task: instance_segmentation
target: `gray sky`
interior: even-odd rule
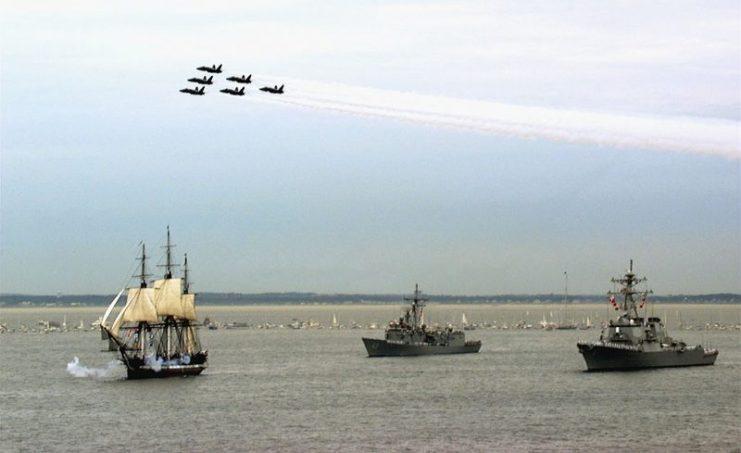
[[[103,293],[116,291],[129,274],[141,239],[159,259],[166,224],[171,226],[178,253],[188,252],[197,291],[408,292],[417,281],[427,293],[479,294],[561,292],[566,270],[571,293],[589,293],[610,290],[609,277],[622,273],[631,257],[657,293],[741,292],[741,11],[738,2],[568,2],[513,5],[508,2],[271,2],[234,5],[230,2],[125,3],[73,2],[2,2],[0,13],[0,291],[31,293]],[[198,66],[223,63],[225,72],[202,98],[179,93]],[[243,99],[220,94],[224,75],[254,73]],[[286,82],[286,94],[278,98],[259,93],[255,88]]]

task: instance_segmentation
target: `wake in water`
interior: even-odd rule
[[[90,368],[80,365],[79,358],[75,356],[72,361],[67,364],[67,372],[76,377],[85,377],[100,378],[107,377],[119,364],[119,360],[113,360],[107,364],[107,366],[103,368]]]
[[[390,118],[429,125],[462,129],[491,134],[633,148],[690,152],[688,153],[718,155],[734,159],[741,159],[741,140],[738,132],[741,125],[738,121],[712,118],[626,114],[514,105],[488,101],[472,100],[318,82],[296,79],[279,79],[286,82],[286,93],[279,96],[255,96],[250,99],[273,103],[277,103],[364,116]]]

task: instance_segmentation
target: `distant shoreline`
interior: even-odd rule
[[[223,306],[288,305],[385,305],[403,303],[404,294],[325,294],[292,292],[286,293],[265,293],[253,294],[231,293],[205,293],[198,293],[198,305],[202,307]],[[98,307],[108,305],[116,295],[48,295],[0,294],[0,308],[25,307]],[[529,305],[538,304],[562,305],[564,301],[563,294],[499,295],[463,296],[455,295],[433,295],[428,295],[430,304],[461,305]],[[673,304],[741,304],[741,294],[726,293],[694,295],[654,295],[650,297],[651,302]],[[577,305],[601,303],[606,301],[607,296],[603,294],[597,295],[569,295],[569,303]]]

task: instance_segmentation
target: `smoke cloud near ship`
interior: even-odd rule
[[[630,114],[516,105],[488,101],[429,95],[295,79],[275,78],[286,84],[286,91],[282,96],[252,96],[261,101],[370,117],[388,118],[438,127],[446,127],[488,134],[535,139],[539,139],[617,147],[672,151],[721,156],[732,159],[741,159],[741,123],[733,120],[700,117]]]
[[[119,361],[115,360],[110,361],[104,368],[90,368],[80,365],[79,358],[75,356],[72,361],[67,364],[67,372],[76,377],[85,378],[101,378],[108,377],[113,370],[119,365]]]

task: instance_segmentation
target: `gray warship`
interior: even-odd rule
[[[690,346],[669,336],[660,318],[654,316],[646,317],[639,316],[636,296],[640,297],[640,308],[644,307],[651,290],[637,291],[635,285],[648,280],[644,277],[638,279],[633,272],[633,263],[630,259],[630,266],[623,278],[612,278],[612,282],[621,285],[619,291],[608,291],[609,301],[616,310],[621,310],[621,315],[615,320],[611,320],[603,330],[599,341],[593,342],[579,341],[576,346],[585,359],[588,371],[622,370],[651,368],[713,365],[718,355],[717,349],[707,349],[700,345]],[[618,296],[622,299],[619,303],[614,296]]]
[[[405,297],[404,300],[411,301],[411,306],[402,317],[389,323],[385,333],[385,339],[362,338],[369,357],[400,356],[411,356],[445,354],[474,353],[479,352],[481,345],[481,341],[466,341],[464,332],[450,328],[442,329],[429,329],[423,322],[423,310],[427,299],[422,297],[416,284],[413,297]]]

